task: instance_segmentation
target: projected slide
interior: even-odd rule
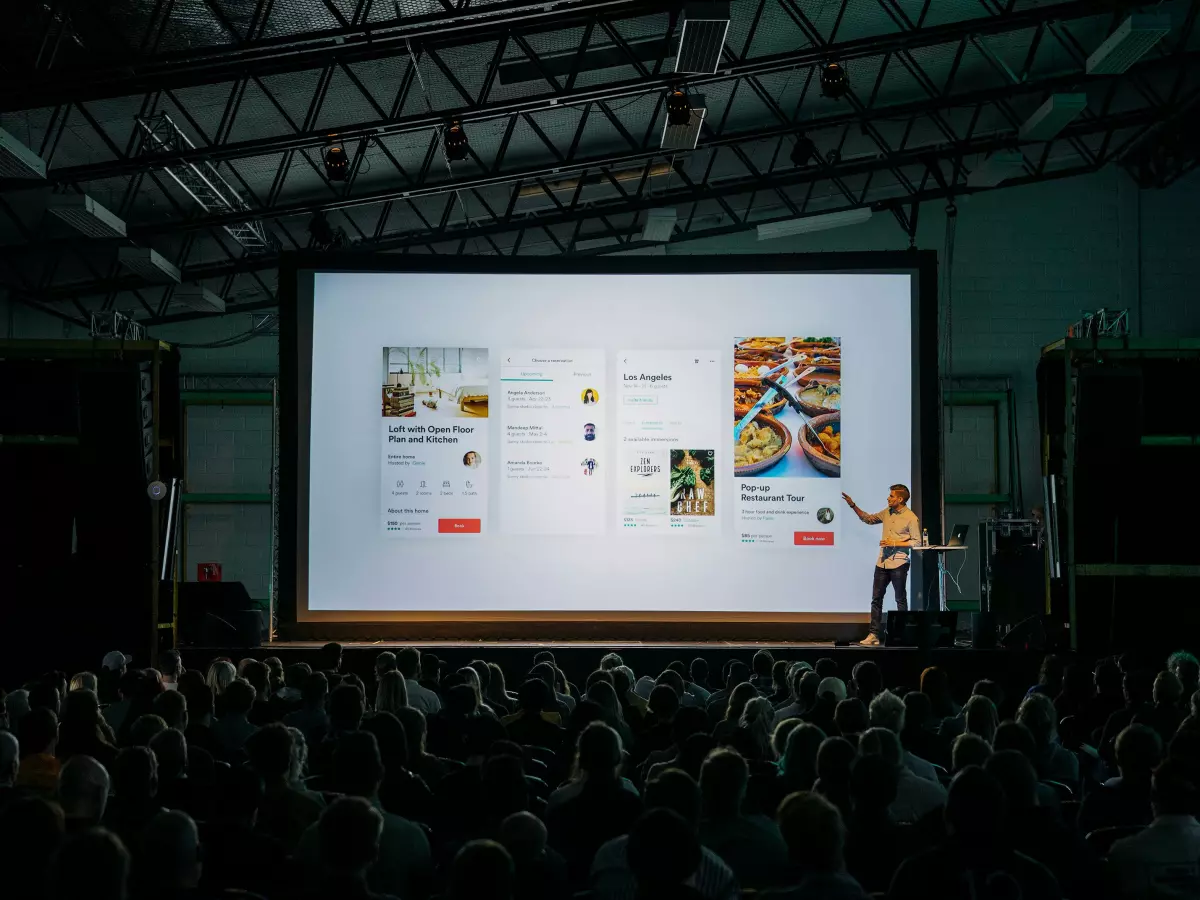
[[[891,483],[912,483],[914,465],[913,282],[909,274],[498,274],[301,272],[300,306],[312,322],[299,351],[307,416],[299,431],[308,455],[301,476],[303,589],[299,611],[365,616],[395,612],[666,612],[861,613],[867,612],[880,530],[862,525],[840,499],[844,491],[869,510],[883,508]]]

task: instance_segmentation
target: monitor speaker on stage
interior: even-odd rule
[[[1000,639],[1001,646],[1010,649],[1040,650],[1058,651],[1066,642],[1066,633],[1063,623],[1055,616],[1040,614],[1030,616],[1019,623]]]
[[[971,631],[972,649],[981,650],[994,650],[997,646],[997,626],[995,614],[988,612],[972,612],[971,617]]]
[[[179,630],[181,643],[196,646],[222,648],[256,648],[262,645],[264,631],[263,612],[250,598],[242,582],[184,582],[179,585]]]
[[[952,611],[911,611],[888,611],[885,615],[885,630],[884,645],[891,647],[916,647],[924,649],[935,647],[953,647],[957,626],[957,613]]]

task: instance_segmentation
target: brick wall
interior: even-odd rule
[[[1026,509],[1039,501],[1041,490],[1034,372],[1041,346],[1061,336],[1082,311],[1106,306],[1131,308],[1135,326],[1144,336],[1200,334],[1200,303],[1194,299],[1200,279],[1200,234],[1195,213],[1200,207],[1200,173],[1166,191],[1138,191],[1115,167],[1098,175],[987,193],[960,201],[955,244],[949,329],[953,350],[951,376],[1011,376],[1015,392],[1023,491]],[[250,407],[194,407],[189,410],[189,492],[266,492],[270,439],[270,410]],[[195,562],[222,561],[227,577],[246,581],[252,596],[266,597],[269,574],[270,506],[250,504],[194,505],[187,510],[189,578],[195,578]],[[865,225],[806,236],[759,243],[753,233],[669,246],[668,255],[904,249],[909,240],[891,216],[877,215]],[[947,421],[946,490],[964,493],[991,492],[994,428],[989,410],[959,407]],[[275,338],[262,338],[224,349],[184,349],[184,371],[193,374],[274,374],[279,364]],[[82,336],[58,320],[0,300],[0,335],[19,337]],[[251,322],[248,314],[154,329],[154,335],[169,341],[203,344],[245,331]],[[917,245],[943,252],[946,227],[944,210],[928,204],[921,212]],[[963,600],[977,599],[976,559],[971,555],[962,568]],[[986,508],[958,507],[947,510],[947,520],[972,524],[992,511]]]

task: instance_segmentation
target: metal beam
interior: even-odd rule
[[[132,174],[149,162],[160,164],[203,159],[215,162],[283,152],[321,145],[334,132],[346,143],[363,137],[390,136],[440,127],[449,117],[468,123],[607,100],[625,99],[664,90],[679,79],[674,73],[663,73],[596,86],[553,89],[516,99],[476,103],[415,114],[318,129],[309,127],[290,134],[163,154],[135,161],[121,160],[49,170],[47,180],[56,185]],[[1089,2],[1070,2],[1033,8],[1007,16],[991,16],[905,32],[876,35],[837,44],[805,47],[792,52],[741,60],[723,66],[716,74],[688,77],[691,89],[746,77],[760,76],[818,64],[831,57],[845,61],[960,41],[964,34],[1001,33],[1034,26],[1051,18],[1072,19],[1096,14]],[[16,95],[25,98],[29,94],[23,87]],[[34,104],[24,101],[22,109]],[[1070,83],[1079,80],[1075,72]]]
[[[559,203],[549,212],[519,215],[510,208],[500,215],[476,215],[468,226],[448,221],[416,231],[386,234],[356,242],[352,249],[377,252],[401,250],[533,228],[543,229],[666,205],[681,206],[763,192],[773,194],[778,190],[889,171],[901,167],[936,166],[938,162],[1015,146],[1016,140],[1012,134],[975,136],[958,144],[897,150],[891,156],[848,160],[818,169],[792,168],[725,179],[715,184],[684,181],[669,189],[599,200],[572,208]],[[1153,125],[1160,111],[1149,107],[1078,121],[1064,131],[1058,142]],[[186,278],[197,280],[273,268],[279,262],[277,253],[188,267]],[[963,184],[943,184],[907,193],[897,184],[898,192],[868,202],[879,210],[978,191]],[[136,278],[123,278],[66,285],[35,293],[39,301],[64,300],[111,290],[127,290],[142,284]],[[1030,183],[1062,176],[1064,172],[1051,170],[1015,179],[1008,184]],[[1102,159],[1070,168],[1071,175],[1094,170],[1108,160]],[[460,189],[470,189],[470,182],[458,182]],[[612,174],[606,168],[600,174]],[[806,211],[807,199],[800,212]]]
[[[541,177],[557,180],[600,167],[615,169],[636,167],[648,160],[665,156],[658,147],[638,149],[587,158],[547,158],[545,162],[507,170],[496,165],[475,177],[431,178],[432,169],[427,169],[417,178],[406,177],[393,186],[355,194],[348,192],[325,198],[283,203],[277,201],[258,211],[264,218],[281,218],[402,200],[406,201],[460,189],[477,189]],[[804,122],[805,133],[811,135],[859,123],[871,133],[870,123],[877,120],[891,120],[928,115],[953,108],[980,107],[1007,100],[1019,93],[1038,94],[1081,83],[1079,74],[1066,73],[1021,84],[967,92],[912,102],[871,108],[857,106]],[[747,131],[711,135],[698,144],[697,151],[784,138],[794,133],[796,126],[786,123]],[[143,226],[131,225],[128,231],[133,238],[228,225],[239,218],[234,214],[213,214]],[[1182,56],[1177,64],[1186,69],[1200,60],[1200,50]],[[968,151],[960,149],[942,157],[957,166]],[[896,152],[889,149],[882,154],[885,165],[892,160]],[[946,142],[947,146],[958,147],[960,140]],[[507,144],[507,140],[500,145],[499,158]],[[1161,66],[1156,60],[1143,66]]]

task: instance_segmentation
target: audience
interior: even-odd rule
[[[565,900],[585,889],[597,900],[736,900],[745,889],[765,898],[959,897],[988,898],[1200,896],[1195,861],[1199,857],[1200,667],[1189,653],[1173,653],[1156,677],[1134,654],[1115,659],[1049,658],[1032,689],[1017,680],[1019,664],[975,683],[966,698],[953,666],[926,668],[918,692],[897,687],[871,659],[850,667],[824,657],[811,666],[768,651],[720,666],[721,689],[709,694],[707,660],[676,661],[639,681],[629,667],[644,651],[607,655],[574,686],[549,650],[520,669],[462,655],[454,666],[408,647],[364,659],[367,689],[340,645],[330,644],[308,663],[249,658],[185,670],[182,654],[163,654],[163,672],[133,668],[122,652],[109,653],[98,675],[48,671],[0,695],[0,871],[21,873],[23,897],[211,900],[241,890],[271,900],[396,897],[406,900]]]
[[[1152,781],[1152,802],[1154,817],[1151,823],[1138,833],[1114,841],[1108,852],[1108,875],[1113,885],[1113,896],[1127,899],[1153,897],[1200,897],[1200,824],[1195,817],[1198,797],[1195,767],[1181,760],[1167,759],[1155,769]]]
[[[717,749],[711,753],[702,766],[700,781],[703,803],[703,813],[699,834],[701,843],[722,858],[735,874],[742,888],[761,888],[777,884],[787,867],[787,850],[777,825],[765,816],[743,814],[743,805],[746,798],[749,779],[749,770],[745,759],[733,750]]]

